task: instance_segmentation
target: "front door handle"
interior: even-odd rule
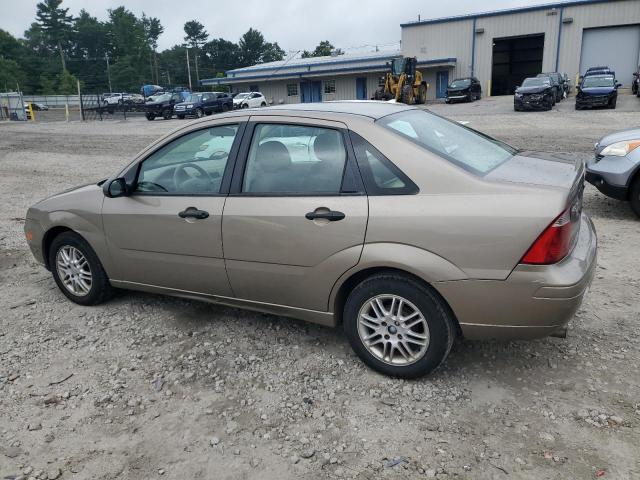
[[[209,217],[209,213],[206,211],[200,210],[195,207],[189,207],[184,210],[178,213],[179,218],[186,218],[205,219]]]
[[[331,221],[339,221],[345,218],[345,213],[338,211],[323,211],[319,212],[316,211],[312,212],[308,212],[304,217],[309,220],[324,219]]]

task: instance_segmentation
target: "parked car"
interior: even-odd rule
[[[640,129],[631,129],[610,134],[603,137],[595,145],[595,157],[587,162],[586,180],[592,184],[605,195],[620,200],[629,201],[632,209],[639,218],[640,216]]]
[[[640,69],[636,72],[632,74],[634,78],[632,82],[632,94],[634,94],[639,97],[640,97]]]
[[[121,105],[124,103],[124,94],[122,93],[112,93],[108,95],[110,96],[104,97],[103,95],[103,103],[108,106],[112,106]]]
[[[622,85],[616,81],[614,76],[610,74],[590,74],[585,76],[577,90],[575,108],[577,110],[585,108],[604,107],[615,109],[617,101],[618,88]]]
[[[31,104],[32,108],[32,110],[37,111],[45,111],[50,110],[48,106],[42,103],[36,102],[27,102],[25,105],[25,110],[28,110],[28,105]]]
[[[549,73],[541,73],[536,76],[542,78],[548,77],[554,91],[555,97],[555,102],[560,102],[564,97],[564,87],[562,83],[562,77],[559,73],[555,72]]]
[[[151,121],[158,117],[162,116],[166,120],[171,119],[173,115],[173,105],[182,101],[182,97],[180,93],[164,93],[149,97],[145,105],[145,115],[147,119]]]
[[[216,92],[193,93],[185,102],[181,102],[174,105],[174,112],[178,118],[183,119],[187,116],[195,116],[199,118],[205,115],[209,115],[215,112],[223,112],[233,109],[233,100],[228,93]]]
[[[134,94],[126,93],[128,94],[123,94],[123,101],[125,104],[132,105],[142,105],[145,103],[145,99],[143,95],[139,94]]]
[[[235,109],[241,108],[245,108],[266,107],[267,103],[266,99],[262,93],[258,92],[249,92],[245,93],[238,93],[233,99],[233,105]]]
[[[382,102],[335,102],[310,105],[284,105],[262,110],[229,112],[194,122],[156,142],[109,179],[55,195],[32,206],[26,214],[25,235],[34,257],[50,269],[59,288],[71,301],[87,306],[107,301],[114,288],[144,290],[299,318],[329,326],[342,325],[354,350],[367,365],[388,375],[410,378],[429,373],[445,360],[458,333],[470,339],[540,337],[560,334],[581,303],[595,270],[597,242],[593,224],[582,211],[584,163],[569,156],[519,151],[499,141],[417,107]]]
[[[551,79],[547,76],[539,76],[525,79],[521,86],[517,87],[514,96],[514,111],[533,110],[550,110],[555,105],[556,93],[555,86],[551,84]]]
[[[475,77],[469,77],[456,79],[447,87],[445,102],[449,103],[460,100],[470,102],[481,99],[481,84]]]

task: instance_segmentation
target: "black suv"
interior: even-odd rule
[[[455,101],[466,101],[470,102],[481,98],[482,91],[480,82],[475,77],[469,77],[463,78],[456,79],[448,86],[445,99],[446,104]]]
[[[555,104],[555,100],[556,90],[552,84],[551,79],[547,76],[538,76],[534,78],[527,78],[523,81],[522,85],[517,88],[514,95],[514,111],[533,110],[550,110]]]
[[[186,101],[175,104],[173,110],[179,119],[183,119],[186,116],[196,116],[198,119],[205,115],[209,115],[214,112],[223,112],[233,109],[233,99],[228,93],[220,92],[206,92],[202,93],[193,93]]]
[[[537,75],[537,77],[547,77],[550,79],[552,87],[554,90],[555,98],[555,102],[561,101],[564,97],[564,91],[563,78],[561,74],[557,72],[552,72],[548,73],[542,73]]]
[[[147,119],[151,121],[160,116],[167,120],[172,118],[173,114],[173,105],[182,101],[182,94],[175,92],[177,93],[163,93],[150,96],[145,105],[145,115]]]

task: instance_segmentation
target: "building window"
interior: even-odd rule
[[[324,93],[327,94],[334,94],[336,91],[335,80],[326,80],[328,81],[324,81]]]
[[[294,96],[298,96],[298,85],[297,83],[293,83],[291,84],[287,84],[287,96],[291,97]]]

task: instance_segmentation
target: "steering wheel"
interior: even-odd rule
[[[182,183],[181,176],[185,176],[189,178],[186,179],[195,179],[198,177],[194,177],[185,171],[190,167],[198,172],[203,180],[206,180],[213,184],[213,180],[209,174],[201,167],[194,163],[182,163],[177,166],[174,171],[173,176],[173,180],[177,190],[179,185]]]

